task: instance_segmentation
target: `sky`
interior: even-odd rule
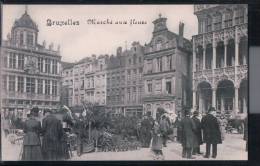
[[[116,49],[120,46],[124,49],[129,48],[134,41],[138,41],[143,45],[150,42],[152,37],[153,25],[153,21],[158,18],[161,12],[162,17],[167,17],[167,26],[170,31],[178,33],[179,21],[184,22],[184,37],[191,39],[192,35],[197,34],[197,19],[193,12],[193,5],[27,5],[27,12],[38,26],[39,30],[38,37],[38,43],[42,44],[45,39],[47,46],[53,42],[55,50],[59,44],[62,58],[62,61],[71,62],[75,62],[85,57],[91,56],[92,54],[99,55],[107,54],[110,55],[116,53]],[[15,20],[20,18],[26,9],[26,5],[3,5],[3,17],[2,32],[4,41],[7,38],[7,34],[11,32],[11,28]],[[48,19],[52,21],[66,21],[70,19],[73,21],[79,22],[79,25],[65,25],[61,26],[57,25],[51,26],[47,26],[47,21]],[[113,22],[110,24],[92,24],[87,21],[89,19],[94,19],[97,21],[104,21],[108,19]],[[133,19],[147,23],[145,24],[137,24],[131,25],[130,22]],[[114,24],[118,21],[127,21],[127,24]]]

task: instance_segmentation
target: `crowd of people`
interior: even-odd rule
[[[41,122],[38,118],[39,114],[39,110],[37,107],[33,107],[28,115],[28,119],[24,122],[23,127],[24,136],[23,139],[23,145],[21,153],[21,160],[27,160],[25,161],[32,160],[63,160],[69,158],[67,142],[66,140],[67,138],[66,133],[64,129],[63,123],[69,124],[72,123],[71,119],[67,113],[61,111],[59,112],[55,112],[49,109],[44,110],[44,117]]]
[[[21,128],[25,134],[23,138],[23,146],[21,152],[21,160],[63,160],[69,158],[68,134],[68,130],[73,132],[77,137],[77,146],[81,148],[79,153],[82,153],[82,144],[85,140],[90,139],[90,135],[92,140],[98,141],[101,132],[105,132],[122,136],[123,139],[134,138],[141,143],[142,148],[150,148],[154,154],[155,159],[164,159],[163,148],[167,146],[168,139],[181,143],[182,147],[182,158],[194,159],[196,155],[203,155],[200,147],[204,142],[206,146],[204,158],[217,158],[217,145],[222,143],[224,139],[227,122],[223,116],[217,116],[215,108],[211,107],[206,114],[201,117],[198,110],[191,112],[191,110],[187,108],[183,109],[184,116],[178,115],[174,121],[170,120],[167,114],[158,114],[155,119],[149,114],[142,116],[144,117],[118,115],[114,116],[110,116],[103,114],[91,115],[87,114],[83,109],[81,114],[73,114],[67,109],[62,108],[61,110],[55,111],[48,109],[44,110],[43,114],[43,118],[39,119],[39,109],[35,107],[31,109],[31,110]],[[244,138],[247,142],[247,117],[245,120],[245,128]],[[89,134],[90,128],[93,131]],[[91,126],[89,122],[93,122]]]
[[[154,153],[156,158],[163,158],[162,148],[166,146],[167,139],[169,139],[169,134],[172,134],[172,129],[177,127],[177,131],[175,131],[177,139],[177,141],[181,143],[182,147],[182,157],[189,159],[195,159],[195,155],[203,155],[200,146],[205,142],[206,146],[204,158],[217,158],[217,146],[223,142],[225,137],[225,131],[227,124],[227,122],[223,115],[219,116],[216,111],[214,107],[211,107],[205,115],[200,118],[199,113],[197,110],[192,113],[190,109],[185,108],[184,113],[184,117],[178,116],[173,124],[170,123],[166,116],[162,116],[156,119],[153,123],[153,127],[146,129],[151,129],[152,137],[152,144],[151,148]],[[245,124],[244,129],[244,139],[246,142],[246,151],[248,142],[247,134],[247,117],[244,121]],[[149,139],[146,140],[148,146]],[[212,148],[212,153],[210,152]],[[173,125],[173,127],[170,126]]]

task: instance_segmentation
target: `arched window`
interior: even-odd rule
[[[214,30],[220,30],[222,27],[222,15],[220,13],[216,13],[215,17],[214,18]]]
[[[225,21],[224,19],[225,28],[230,27],[232,26],[232,22],[233,12],[231,10],[227,10],[225,14]]]

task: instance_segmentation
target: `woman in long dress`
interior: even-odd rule
[[[163,145],[162,132],[161,128],[158,122],[156,121],[155,120],[154,127],[152,133],[152,146],[151,148],[154,153],[156,161],[158,159],[162,159],[164,158],[163,155],[162,149]]]
[[[23,142],[23,146],[22,159],[27,161],[29,160],[33,161],[38,160],[42,160],[41,142],[40,139],[41,125],[40,121],[36,120],[39,111],[37,107],[33,107],[31,111],[31,115],[28,120],[25,121],[23,130],[25,134]]]

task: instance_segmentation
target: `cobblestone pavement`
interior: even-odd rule
[[[227,134],[225,139],[223,143],[218,145],[218,155],[216,159],[204,159],[202,155],[197,155],[193,157],[197,158],[194,160],[247,160],[247,156],[248,154],[245,150],[245,142],[242,135],[238,134]],[[78,157],[74,152],[71,160],[153,160],[153,154],[149,148],[141,148],[143,149],[133,151],[119,152],[100,152],[86,153]],[[19,160],[19,154],[21,151],[21,145],[14,145],[8,142],[4,137],[2,140],[2,160]],[[162,149],[164,154],[165,160],[185,160],[181,156],[182,148],[180,144],[175,142],[169,142],[165,148]],[[201,151],[205,153],[205,143],[201,147]]]

